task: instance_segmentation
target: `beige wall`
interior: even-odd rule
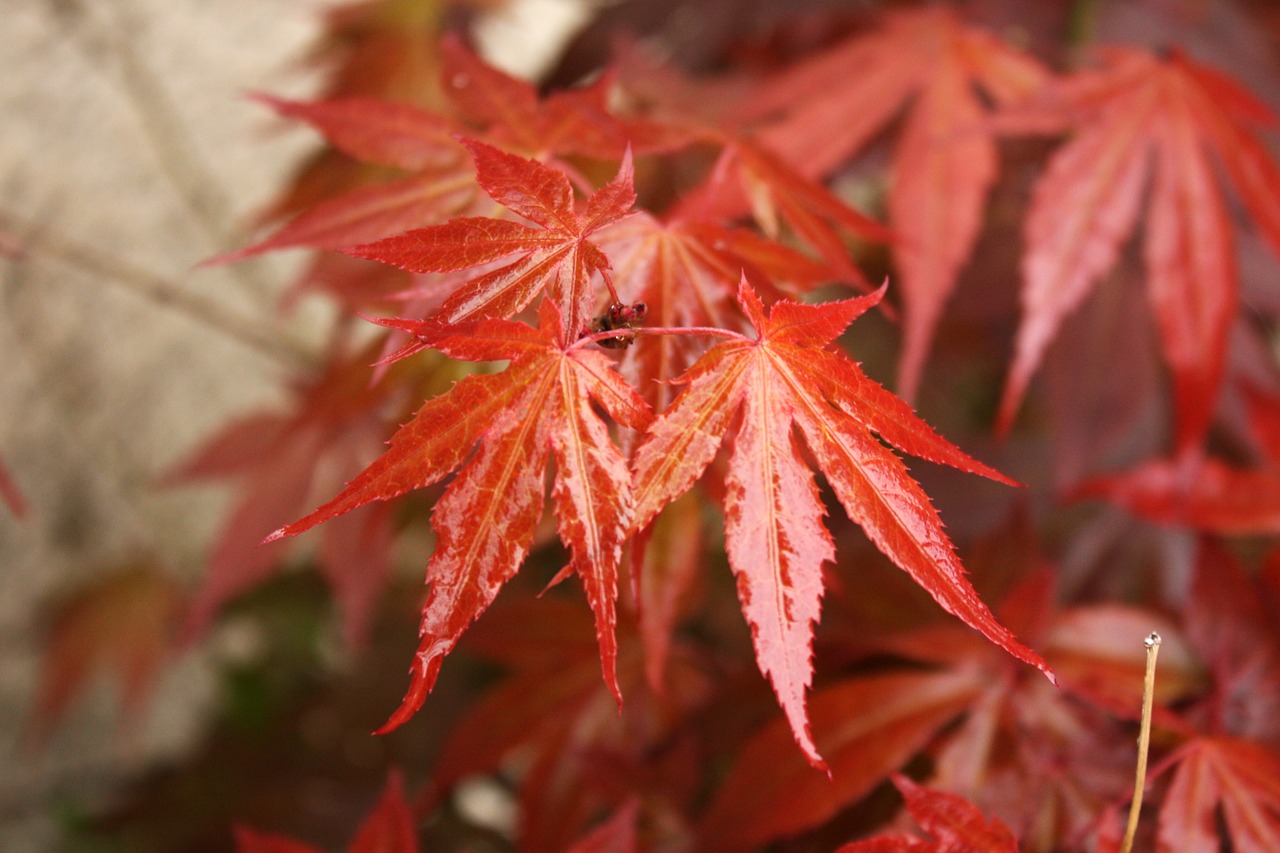
[[[236,224],[267,199],[297,155],[315,141],[305,132],[277,133],[264,110],[241,98],[252,88],[302,95],[309,81],[290,68],[313,32],[318,3],[298,0],[5,0],[0,19],[0,225],[28,243],[25,259],[0,262],[0,452],[31,505],[23,524],[0,514],[0,850],[40,850],[54,839],[50,794],[108,792],[129,767],[179,748],[197,732],[211,684],[197,654],[167,674],[147,720],[131,742],[114,737],[114,692],[104,687],[74,709],[47,751],[34,754],[20,742],[37,672],[36,631],[41,603],[133,554],[151,552],[187,583],[196,577],[225,496],[208,489],[156,490],[150,481],[234,412],[271,403],[284,372],[278,359],[246,345],[209,320],[212,311],[180,311],[145,291],[152,275],[256,328],[274,328],[273,294],[285,283],[290,259],[272,258],[250,268],[193,270],[195,263],[241,238]],[[290,333],[316,339],[321,326],[313,310]]]

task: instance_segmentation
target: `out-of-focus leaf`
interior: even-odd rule
[[[108,675],[119,682],[122,702],[122,722],[136,724],[163,665],[176,647],[178,619],[183,599],[177,584],[169,576],[148,563],[142,562],[110,571],[63,602],[53,615],[42,658],[40,683],[33,712],[33,731],[43,741],[54,729],[72,701],[81,693],[95,676]]]
[[[794,748],[788,727],[780,720],[766,727],[743,748],[736,763],[718,792],[700,826],[700,836],[705,849],[746,850],[823,823],[841,809],[859,800],[924,747],[947,723],[959,716],[982,690],[982,677],[972,673],[896,673],[852,678],[814,692],[808,707],[816,748],[825,757],[831,778],[815,771]]]

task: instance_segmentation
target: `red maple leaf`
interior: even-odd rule
[[[1159,850],[1219,850],[1219,813],[1225,820],[1225,828],[1235,850],[1262,852],[1280,849],[1280,754],[1254,741],[1225,737],[1202,737],[1190,741],[1172,758],[1179,763],[1159,811],[1158,836]]]
[[[304,120],[320,131],[335,148],[356,159],[410,172],[410,176],[372,186],[359,186],[309,207],[266,239],[213,259],[213,263],[232,262],[268,251],[294,247],[338,249],[432,223],[472,210],[479,194],[463,148],[455,137],[464,127],[452,119],[410,105],[389,103],[366,98],[348,98],[310,103],[296,102],[262,96],[261,100],[286,117]]]
[[[1187,454],[1181,459],[1155,459],[1123,472],[1088,479],[1069,490],[1066,497],[1073,500],[1092,498],[1104,499],[1154,523],[1228,535],[1271,534],[1280,533],[1280,470],[1273,468],[1240,468],[1216,459]]]
[[[984,681],[977,670],[950,673],[894,672],[849,678],[816,691],[812,698],[813,727],[817,744],[830,761],[831,779],[816,774],[799,758],[793,745],[795,736],[782,719],[766,727],[745,744],[699,827],[704,849],[755,850],[767,842],[817,826],[865,795],[922,749],[945,726],[961,714],[981,693]]]
[[[335,358],[319,376],[297,385],[290,411],[257,413],[232,422],[168,476],[174,482],[207,479],[238,479],[241,495],[231,509],[210,554],[204,580],[188,615],[187,634],[199,635],[225,603],[278,572],[285,554],[282,545],[260,547],[262,533],[305,510],[319,495],[331,490],[376,455],[386,434],[388,401],[394,407],[403,390],[396,377],[386,376],[371,384],[367,364],[372,355],[368,349],[354,355]],[[360,646],[389,569],[392,528],[389,506],[367,508],[325,531],[317,553],[318,566],[341,607],[343,636],[352,646]]]
[[[1183,701],[1203,689],[1203,671],[1174,622],[1152,611],[1109,604],[1054,610],[1051,574],[1041,570],[1021,581],[994,610],[1003,623],[1034,640],[1058,676],[1062,690],[1053,689],[972,633],[953,625],[940,624],[870,641],[874,650],[920,663],[948,666],[956,676],[977,671],[983,674],[977,695],[970,699],[963,721],[935,740],[931,785],[965,796],[1012,827],[1029,847],[1037,849],[1086,832],[1106,804],[1128,792],[1132,779],[1131,735],[1112,718],[1133,719],[1140,709],[1143,682],[1142,639],[1155,627],[1166,641],[1157,694],[1161,704]],[[1157,721],[1179,723],[1169,712],[1159,709]]]
[[[683,759],[690,754],[676,746],[693,710],[702,708],[707,690],[705,671],[687,648],[677,649],[671,660],[667,691],[661,697],[646,689],[644,671],[646,652],[626,621],[619,625],[618,682],[628,701],[621,715],[608,688],[601,683],[590,615],[567,596],[505,598],[493,606],[490,617],[476,624],[460,644],[468,652],[507,670],[486,694],[468,710],[445,742],[421,803],[426,808],[438,803],[461,781],[482,774],[500,774],[515,790],[519,805],[516,833],[520,850],[563,850],[605,810],[620,808],[632,795],[642,795],[646,811],[661,802],[658,812],[677,805],[685,809],[696,794],[696,769]]]
[[[600,230],[596,241],[608,257],[624,303],[643,301],[647,306],[646,324],[667,328],[708,326],[732,330],[745,330],[747,324],[734,298],[744,268],[752,280],[771,282],[803,292],[835,277],[832,271],[795,250],[746,230],[726,228],[706,221],[675,221],[664,223],[646,213],[641,212]],[[644,394],[651,394],[656,408],[664,408],[672,395],[669,382],[683,372],[706,349],[703,341],[687,335],[663,335],[647,338],[627,351],[622,370]]]
[[[1198,706],[1186,712],[1208,732],[1246,738],[1280,750],[1280,609],[1280,598],[1274,589],[1252,577],[1231,551],[1206,537],[1200,549],[1184,614],[1188,633],[1211,674],[1211,687]]]
[[[1023,317],[998,418],[1007,430],[1044,353],[1062,323],[1113,265],[1138,221],[1144,187],[1151,172],[1144,250],[1148,290],[1164,355],[1173,373],[1178,450],[1198,445],[1211,423],[1223,373],[1229,330],[1235,316],[1239,289],[1234,230],[1214,157],[1272,246],[1280,251],[1280,173],[1267,155],[1254,129],[1277,121],[1271,111],[1231,79],[1176,52],[1165,59],[1133,48],[1108,52],[1106,68],[1082,73],[1053,87],[1057,105],[1046,110],[1049,119],[1075,127],[1075,136],[1054,155],[1036,188],[1026,222],[1027,251],[1023,263]]]
[[[907,572],[945,608],[1013,654],[1049,673],[1045,662],[998,623],[970,585],[933,505],[899,460],[873,434],[907,452],[1003,482],[1011,482],[939,437],[901,401],[867,378],[851,360],[826,348],[853,319],[878,302],[881,294],[811,307],[779,300],[766,318],[761,302],[743,278],[737,298],[760,337],[755,341],[736,334],[704,355],[683,377],[688,387],[655,423],[636,454],[636,528],[644,528],[667,503],[690,488],[712,459],[736,415],[741,414],[725,481],[726,548],[762,671],[769,677],[797,741],[815,767],[825,767],[809,732],[804,699],[811,677],[812,633],[823,589],[822,565],[835,557],[834,545],[821,520],[825,511],[796,433],[796,427],[848,514],[886,555]]]
[[[347,853],[418,853],[419,847],[414,818],[404,798],[402,778],[399,773],[393,771],[388,775],[387,784],[381,797],[360,825],[347,848]],[[317,848],[280,835],[264,833],[242,826],[235,829],[236,853],[318,853]]]
[[[976,806],[957,795],[924,787],[899,774],[893,777],[894,784],[902,795],[912,817],[921,828],[937,840],[931,842],[904,835],[883,836],[849,844],[840,848],[838,853],[1018,853],[1018,845],[1010,829],[998,819],[988,822]]]
[[[512,321],[489,319],[452,328],[432,343],[452,358],[480,361],[511,359],[511,363],[502,374],[468,376],[446,394],[429,401],[392,437],[389,450],[356,477],[338,496],[306,517],[271,534],[267,542],[290,536],[372,502],[387,500],[459,472],[434,507],[433,524],[438,540],[426,572],[431,589],[423,611],[422,640],[405,700],[380,731],[393,730],[418,711],[434,684],[444,658],[470,623],[482,613],[524,560],[542,512],[545,470],[550,453],[557,463],[552,493],[558,516],[560,536],[572,553],[568,570],[580,574],[595,615],[605,681],[618,698],[614,628],[617,568],[631,520],[631,477],[591,401],[599,404],[616,422],[638,429],[649,424],[649,407],[614,371],[604,354],[576,345],[563,334],[564,323],[554,302],[543,301],[540,330]]]
[[[1263,457],[1252,466],[1244,467],[1206,456],[1193,448],[1172,459],[1152,459],[1123,472],[1089,478],[1073,486],[1065,496],[1070,499],[1102,498],[1148,521],[1222,535],[1274,534],[1280,531],[1280,398],[1246,385],[1243,390],[1248,408],[1250,425]]]
[[[533,86],[486,64],[452,35],[439,44],[443,86],[453,105],[453,114],[364,97],[344,97],[309,103],[259,96],[281,115],[305,121],[320,131],[334,148],[362,162],[389,167],[405,177],[372,186],[359,186],[316,203],[266,239],[213,260],[219,264],[286,247],[343,248],[444,221],[453,216],[482,212],[476,180],[457,137],[469,129],[503,148],[545,160],[573,153],[605,159],[620,159],[629,148],[641,154],[686,145],[688,134],[648,122],[621,119],[610,114],[607,102],[611,82],[607,75],[587,87],[553,94],[541,100]]]
[[[839,278],[869,290],[871,286],[860,270],[850,261],[844,235],[881,242],[892,239],[890,230],[852,208],[820,183],[800,172],[790,163],[754,140],[734,137],[717,130],[705,129],[700,136],[722,147],[721,154],[711,173],[702,185],[686,194],[671,214],[674,220],[711,222],[720,219],[733,219],[749,211],[763,232],[771,238],[778,238],[783,222],[819,254],[822,260]]]
[[[137,724],[163,664],[172,654],[183,600],[176,581],[146,562],[123,566],[106,574],[56,606],[45,644],[33,721],[36,738],[42,741],[52,732],[72,701],[84,690],[95,675],[108,674],[119,681],[122,704],[121,721],[126,724]]]
[[[757,130],[763,143],[809,177],[826,175],[858,153],[906,104],[911,103],[893,159],[888,206],[906,307],[905,342],[898,378],[903,395],[911,400],[936,326],[959,271],[971,253],[983,219],[983,206],[997,172],[997,151],[978,89],[998,104],[1008,104],[1035,93],[1047,76],[1036,60],[1008,46],[989,32],[962,24],[951,11],[938,7],[886,15],[875,32],[859,36],[804,61],[752,93],[744,118],[765,121]]]
[[[564,174],[553,167],[468,139],[464,143],[475,157],[478,182],[493,199],[532,222],[533,226],[502,219],[467,217],[349,249],[349,254],[386,263],[417,273],[459,271],[518,256],[515,260],[469,280],[445,300],[432,319],[448,325],[483,316],[506,317],[521,311],[544,289],[559,306],[566,336],[571,338],[587,327],[595,299],[591,276],[609,269],[609,260],[589,237],[627,214],[635,200],[630,154],[625,156],[616,178],[589,198],[582,214],[576,213],[572,186]]]
[[[584,87],[554,92],[541,99],[534,85],[501,71],[479,58],[452,34],[440,40],[443,85],[458,114],[482,131],[492,143],[541,160],[555,155],[579,155],[604,160],[619,159],[628,148],[638,154],[657,152],[685,146],[691,139],[689,132],[645,120],[625,119],[612,114],[609,102],[614,83],[613,75],[606,72]]]

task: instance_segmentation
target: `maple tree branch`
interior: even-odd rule
[[[49,258],[69,264],[114,283],[155,303],[181,313],[207,327],[220,332],[269,356],[275,360],[293,367],[313,368],[319,360],[315,352],[280,329],[229,310],[218,302],[188,291],[176,282],[98,249],[51,232],[47,229],[26,221],[0,208],[0,227],[22,235],[24,251],[29,254],[42,254]]]
[[[1130,853],[1137,828],[1144,792],[1148,753],[1149,749],[1156,662],[1162,640],[1159,634],[1153,631],[1144,641],[1146,652],[1146,667],[1143,692],[1142,715],[1138,745],[1138,757],[1134,790],[1126,830],[1120,853]]]
[[[717,327],[692,326],[688,327],[640,327],[630,330],[638,336],[679,335],[711,336],[748,341],[753,340],[741,333]]]
[[[613,304],[617,304],[621,302],[620,298],[607,268],[600,270],[602,279],[608,290]]]
[[[621,328],[599,332],[578,338],[571,346],[583,346],[605,340],[613,339],[670,335],[714,336],[728,339],[751,340],[746,336],[730,330],[713,327],[636,327],[634,328]]]

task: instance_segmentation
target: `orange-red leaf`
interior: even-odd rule
[[[745,230],[728,229],[704,221],[662,223],[646,213],[639,213],[599,231],[598,244],[609,258],[623,300],[628,303],[643,301],[647,307],[646,324],[667,328],[708,326],[737,331],[747,327],[733,297],[743,270],[784,286],[790,285],[803,290],[836,276],[830,269],[785,246]],[[685,335],[664,335],[644,339],[627,351],[622,369],[660,409],[674,396],[669,384],[705,350],[705,341]]]
[[[455,136],[463,130],[461,125],[439,114],[410,105],[357,97],[311,102],[292,101],[259,94],[257,99],[269,105],[282,116],[305,121],[317,129],[333,147],[358,160],[391,166],[410,171],[463,165],[465,153]]]
[[[903,796],[908,810],[919,826],[936,840],[928,842],[896,836],[852,843],[841,848],[839,853],[872,853],[876,851],[905,850],[923,853],[1018,853],[1018,846],[1012,832],[998,818],[988,822],[976,806],[957,795],[924,787],[897,773],[892,780]]]
[[[876,31],[856,36],[825,53],[806,60],[768,84],[752,99],[747,117],[766,120],[760,134],[767,145],[809,177],[826,175],[858,153],[895,114],[911,103],[893,158],[889,207],[897,264],[902,274],[906,312],[904,351],[899,371],[901,392],[911,400],[942,310],[953,289],[958,272],[970,254],[982,222],[983,206],[997,172],[997,153],[978,88],[997,103],[1007,103],[1033,95],[1046,78],[1045,70],[1031,57],[1008,46],[988,32],[962,24],[952,12],[934,6],[927,10],[886,15]]]
[[[240,493],[214,542],[203,583],[188,612],[187,635],[199,636],[226,602],[265,580],[281,567],[286,552],[282,544],[260,546],[262,534],[302,511],[321,494],[332,490],[378,453],[386,433],[384,408],[397,397],[397,383],[388,379],[371,384],[367,364],[371,353],[367,350],[351,356],[338,356],[318,377],[298,386],[289,411],[251,415],[228,425],[168,477],[173,481],[204,479],[238,479]],[[391,521],[387,506],[367,507],[323,534],[318,553],[319,569],[334,591],[341,611],[344,638],[355,647],[361,644],[390,566]]]
[[[1035,191],[1027,221],[1022,320],[1000,411],[1001,427],[1007,430],[1033,375],[1062,322],[1112,266],[1137,221],[1149,162],[1152,178],[1146,221],[1147,292],[1158,327],[1164,356],[1172,371],[1176,411],[1176,446],[1180,451],[1198,445],[1211,423],[1224,368],[1229,330],[1236,312],[1239,287],[1233,226],[1211,155],[1225,166],[1226,175],[1273,244],[1280,250],[1280,232],[1274,199],[1280,192],[1280,172],[1266,156],[1253,130],[1264,107],[1242,109],[1252,99],[1231,80],[1178,54],[1163,58],[1135,49],[1111,51],[1105,70],[1081,73],[1057,88],[1061,114],[1078,128],[1076,136],[1056,153]]]
[[[705,221],[738,216],[749,211],[761,229],[771,238],[777,238],[783,221],[819,254],[823,262],[842,279],[869,290],[871,285],[849,258],[844,235],[883,242],[891,240],[891,231],[852,208],[821,184],[797,170],[795,166],[757,142],[746,139],[727,140],[716,136],[724,146],[718,163],[702,186],[685,197],[675,211],[676,219],[683,221]]]
[[[555,92],[540,101],[536,90],[529,82],[517,79],[483,61],[451,35],[441,41],[444,88],[460,113],[487,130],[488,137],[496,143],[540,159],[549,154],[574,154],[601,159],[619,159],[629,147],[639,154],[679,148],[689,142],[689,133],[649,122],[621,119],[611,114],[608,101],[613,82],[611,74],[604,74],[585,87]]]
[[[469,280],[444,302],[433,318],[449,325],[484,316],[506,317],[523,309],[543,290],[560,306],[566,336],[572,337],[588,326],[594,300],[591,276],[609,269],[609,261],[590,238],[597,230],[624,217],[635,200],[630,156],[625,156],[615,180],[592,195],[583,214],[575,212],[572,187],[563,173],[547,165],[509,153],[477,141],[465,141],[475,158],[478,182],[494,200],[536,224],[537,228],[506,220],[476,218],[460,219],[349,249],[349,255],[381,261],[416,273],[462,270],[516,256],[513,261]]]
[[[780,721],[765,728],[746,744],[710,807],[700,829],[704,848],[724,850],[754,849],[767,842],[819,825],[843,808],[859,800],[924,747],[935,734],[969,705],[982,689],[981,679],[972,673],[895,673],[852,678],[815,692],[810,706],[816,743],[830,763],[831,779],[812,771],[791,746],[793,736]]]
[[[523,562],[542,513],[545,468],[550,453],[557,459],[552,491],[560,524],[560,533],[571,554],[570,568],[581,576],[595,615],[604,677],[616,696],[614,617],[618,565],[631,517],[630,475],[590,401],[596,401],[618,422],[640,429],[647,424],[648,409],[601,353],[565,345],[555,304],[544,301],[539,331],[511,321],[485,320],[451,328],[435,345],[452,357],[479,360],[510,359],[512,364],[501,374],[468,376],[446,394],[428,402],[392,438],[389,450],[350,482],[338,496],[305,518],[273,533],[268,541],[295,534],[361,506],[430,485],[459,470],[432,512],[437,544],[426,571],[431,588],[420,625],[422,638],[407,697],[381,731],[401,725],[420,707],[433,686],[444,658],[471,622],[480,615]]]
[[[1091,478],[1072,488],[1067,496],[1073,499],[1094,498],[1106,500],[1152,522],[1229,535],[1270,534],[1280,532],[1280,471],[1274,468],[1246,469],[1232,467],[1214,458],[1193,458],[1155,459],[1122,473]]]
[[[208,263],[229,263],[268,251],[294,247],[340,249],[441,221],[469,210],[477,195],[474,179],[468,169],[445,172],[429,172],[379,186],[358,188],[321,203],[299,215],[266,239],[245,248],[219,256]]]
[[[877,302],[880,294],[813,307],[780,300],[768,315],[744,279],[738,300],[760,336],[756,341],[735,337],[713,348],[685,373],[686,389],[655,423],[636,454],[636,528],[645,527],[665,504],[688,489],[709,464],[735,417],[740,421],[725,483],[726,547],[761,669],[769,678],[798,743],[815,766],[823,766],[807,728],[804,695],[811,678],[811,641],[823,588],[821,568],[835,553],[822,521],[823,509],[801,447],[800,435],[848,514],[883,552],[908,573],[944,607],[1014,655],[1048,672],[1045,663],[998,623],[970,585],[932,504],[899,459],[872,434],[881,428],[877,412],[885,411],[885,437],[928,451],[930,457],[974,471],[994,474],[942,440],[903,406],[889,403],[889,395],[868,381],[854,362],[823,349],[857,316]],[[865,389],[866,406],[858,394]]]

